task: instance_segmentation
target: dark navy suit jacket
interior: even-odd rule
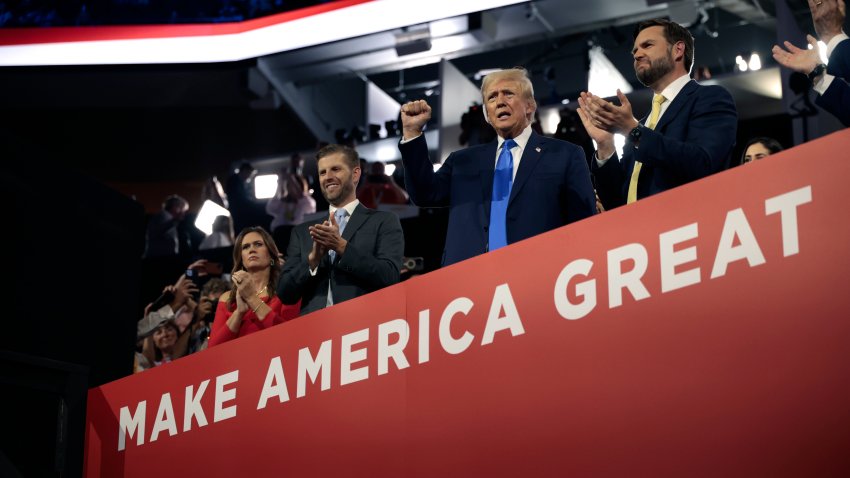
[[[449,221],[443,260],[445,266],[488,252],[488,231],[497,145],[497,141],[464,149],[451,154],[435,174],[423,134],[412,141],[399,145],[405,169],[405,182],[409,195],[415,204],[422,207],[450,207]],[[506,217],[507,243],[511,244],[595,214],[595,198],[583,149],[572,143],[541,136],[532,132],[521,158],[511,190]]]
[[[359,203],[343,231],[342,237],[348,241],[345,253],[331,262],[327,253],[318,264],[317,275],[312,276],[309,271],[308,258],[313,242],[308,230],[310,226],[322,222],[321,219],[300,224],[293,229],[281,278],[278,288],[278,295],[284,304],[293,304],[301,300],[300,316],[325,308],[329,284],[332,290],[334,304],[355,298],[399,282],[404,248],[404,237],[398,216],[389,212],[372,210]]]
[[[661,117],[655,129],[642,128],[642,135],[636,148],[629,140],[624,148],[622,161],[616,154],[600,168],[593,159],[592,168],[596,181],[597,191],[605,208],[610,209],[625,204],[629,183],[636,160],[643,162],[638,181],[637,199],[643,198],[713,174],[728,168],[736,138],[737,122],[737,110],[729,92],[720,86],[703,86],[691,80],[679,92]]]
[[[827,90],[815,100],[817,104],[834,115],[846,126],[850,126],[850,84],[847,83],[850,81],[850,40],[845,39],[838,44],[830,56],[827,72],[835,77]]]

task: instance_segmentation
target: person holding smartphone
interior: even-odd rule
[[[281,261],[278,250],[270,234],[261,227],[249,227],[242,230],[236,239],[233,253],[234,267],[231,275],[232,287],[220,296],[208,344],[211,347],[270,327],[297,317],[300,310],[300,303],[292,305],[284,305],[275,294],[281,270]]]

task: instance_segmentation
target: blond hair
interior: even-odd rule
[[[482,103],[486,105],[486,90],[495,82],[503,80],[518,82],[521,93],[526,100],[531,103],[536,111],[537,106],[534,94],[533,86],[527,71],[525,68],[517,66],[509,69],[500,70],[486,75],[482,81],[481,90]],[[486,107],[485,110],[485,119],[489,120],[486,116]],[[531,116],[527,119],[531,120]]]
[[[501,80],[507,80],[519,83],[521,91],[526,99],[536,104],[534,96],[534,92],[532,83],[526,69],[522,67],[515,67],[513,68],[500,70],[489,74],[485,76],[482,82],[481,89],[482,100],[486,100],[485,93],[488,87],[494,82]]]

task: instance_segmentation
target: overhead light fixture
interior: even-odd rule
[[[492,73],[497,72],[502,70],[498,68],[492,68],[490,69],[482,69],[475,73],[473,78],[477,81],[479,81],[484,77]]]
[[[395,49],[399,57],[429,51],[431,48],[431,34],[427,24],[424,28],[413,30],[404,31],[395,35]]]
[[[762,65],[761,62],[760,58],[758,54],[758,53],[753,52],[748,63],[749,68],[751,71],[755,71],[760,70]]]
[[[741,72],[752,71],[756,71],[762,69],[762,64],[760,56],[757,52],[751,52],[749,53],[743,52],[735,56],[736,69]]]
[[[737,55],[735,59],[736,66],[740,72],[745,72],[749,69],[747,61],[743,58],[743,55]]]
[[[605,56],[601,47],[597,46],[591,46],[588,53],[590,61],[590,65],[588,77],[588,90],[592,90],[593,94],[603,98],[615,96],[618,89],[625,94],[631,93],[633,89],[629,83],[609,59]]]

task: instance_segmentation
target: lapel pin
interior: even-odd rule
[[[541,148],[539,147],[537,147],[535,148],[536,152],[540,153],[541,152]]]

